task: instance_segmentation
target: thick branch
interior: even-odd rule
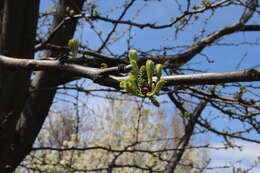
[[[166,86],[186,85],[199,85],[210,84],[208,85],[225,83],[236,82],[245,82],[256,81],[260,81],[260,68],[253,68],[249,69],[245,69],[236,71],[226,72],[211,72],[207,73],[191,74],[178,75],[166,76],[162,77],[162,78],[167,80]],[[114,79],[121,80],[126,79],[126,77],[113,77]]]
[[[167,84],[170,85],[174,85],[178,84],[185,85],[193,85],[212,84],[228,83],[233,82],[243,82],[256,81],[260,81],[260,68],[256,69],[252,68],[250,69],[245,69],[236,71],[226,72],[212,72],[208,73],[192,74],[181,75],[169,76],[163,77],[168,81]]]
[[[70,72],[74,74],[75,75],[79,75],[83,77],[90,78],[98,74],[98,71],[94,68],[85,67],[80,65],[63,63],[61,61],[57,60],[51,61],[53,60],[36,60],[18,59],[4,56],[0,55],[0,64],[1,64],[5,67],[17,70],[21,70],[40,71],[57,71]]]
[[[98,83],[102,82],[102,85],[111,86],[118,88],[118,83],[122,80],[127,79],[127,77],[118,77],[110,75],[116,73],[125,72],[126,69],[130,70],[130,65],[126,66],[123,70],[118,67],[114,67],[103,69],[93,68],[75,64],[66,63],[62,63],[57,60],[36,60],[20,59],[12,58],[0,55],[0,64],[6,67],[12,68],[18,70],[28,70],[37,71],[41,70],[46,71],[54,71],[69,72],[73,76],[83,77],[88,78]],[[214,72],[194,74],[188,74],[167,76],[161,77],[167,80],[167,86],[182,85],[193,85],[216,84],[234,82],[241,82],[260,81],[260,68],[252,68],[250,69],[245,69],[236,71],[226,72]]]

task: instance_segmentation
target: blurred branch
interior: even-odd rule
[[[182,140],[181,141],[181,150],[173,153],[169,163],[168,163],[164,172],[165,173],[171,173],[175,172],[175,170],[181,159],[185,151],[185,148],[189,145],[191,137],[198,119],[202,112],[205,107],[206,107],[207,103],[206,101],[201,101],[201,103],[195,108],[194,113],[192,113],[190,114],[190,118],[188,123],[186,127],[185,128],[185,133]]]

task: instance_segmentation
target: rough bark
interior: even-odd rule
[[[30,151],[33,144],[47,116],[52,103],[55,96],[56,90],[43,90],[40,92],[34,92],[30,94],[26,102],[22,113],[18,123],[16,127],[16,134],[15,138],[17,139],[13,145],[13,149],[10,151],[8,159],[9,165],[11,165],[11,171],[13,171]],[[64,78],[65,74],[53,72],[38,72],[32,82],[31,87],[37,89],[52,87],[57,86]],[[65,27],[61,28],[53,37],[50,41],[50,43],[63,46],[67,44],[69,39],[73,37],[77,23],[77,20],[71,20],[66,23]],[[67,6],[75,11],[77,14],[82,8],[84,0],[60,0],[57,9],[57,11],[54,17],[53,28],[61,21],[65,15]],[[50,56],[56,57],[67,52],[65,52],[52,50],[45,53]]]
[[[6,55],[18,58],[33,58],[34,52],[35,36],[37,25],[38,14],[39,4],[39,0],[15,1],[17,0],[5,0],[0,2],[0,49],[0,53]],[[0,172],[4,172],[5,167],[9,167],[5,162],[8,155],[8,149],[12,148],[13,137],[15,133],[15,127],[20,115],[23,108],[25,99],[26,99],[27,91],[30,79],[30,73],[25,71],[26,72],[20,72],[8,70],[1,66],[0,69],[0,120]]]

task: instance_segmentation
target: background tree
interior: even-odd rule
[[[161,94],[168,96],[169,100],[178,110],[184,125],[184,132],[180,140],[176,141],[177,149],[167,159],[164,172],[174,172],[178,166],[189,145],[193,135],[204,135],[208,132],[223,143],[224,147],[242,147],[236,144],[236,140],[240,140],[259,144],[259,96],[257,92],[259,88],[260,72],[258,58],[250,59],[259,44],[258,33],[260,29],[257,20],[259,13],[258,0],[240,1],[230,0],[172,1],[148,1],[126,0],[119,3],[81,0],[65,0],[49,1],[29,0],[25,2],[12,0],[2,0],[0,4],[0,126],[0,172],[12,172],[30,152],[37,136],[43,125],[52,104],[57,102],[57,107],[70,101],[74,103],[74,110],[78,124],[80,124],[79,111],[75,105],[85,106],[91,110],[91,106],[78,100],[85,98],[82,92],[90,95],[93,91],[126,93],[119,86],[120,81],[124,80],[130,69],[127,53],[131,49],[138,49],[138,65],[144,65],[148,59],[164,65],[164,78],[167,82]],[[81,38],[78,57],[74,57],[68,46],[69,40],[73,38],[75,33],[75,38]],[[237,65],[234,69],[229,67],[219,70],[218,57],[223,56],[226,64],[234,52],[232,63]],[[169,15],[155,16],[149,10],[173,9]],[[97,103],[97,99],[90,98],[88,103]],[[207,148],[216,148],[210,143]],[[197,63],[204,56],[203,63]],[[98,84],[97,88],[89,88],[94,85]],[[160,97],[161,102],[167,97]],[[63,90],[74,90],[67,93]],[[225,120],[226,124],[218,125]],[[247,65],[243,65],[243,61],[247,61]],[[230,9],[235,15],[230,15]],[[219,19],[223,23],[216,23]],[[247,49],[243,53],[242,48]],[[233,70],[229,72],[219,72]]]
[[[135,103],[127,101],[115,101],[106,105],[102,111],[89,114],[85,114],[88,118],[88,122],[93,121],[96,125],[82,124],[81,127],[82,131],[77,131],[77,122],[75,118],[68,114],[51,114],[41,132],[33,150],[26,158],[16,172],[85,172],[109,172],[148,172],[146,171],[158,172],[163,171],[167,163],[165,160],[171,155],[184,131],[181,120],[175,117],[172,122],[174,126],[164,121],[166,114],[160,110],[152,111],[143,107],[143,102]],[[176,172],[188,172],[192,173],[203,168],[204,161],[200,154],[200,150],[190,144]],[[174,144],[172,141],[174,138]]]

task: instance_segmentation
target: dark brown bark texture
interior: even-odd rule
[[[13,172],[14,170],[29,152],[41,128],[48,113],[56,92],[56,90],[39,92],[35,92],[28,95],[29,83],[31,87],[36,89],[56,86],[61,83],[66,75],[49,72],[38,72],[34,80],[30,83],[30,74],[21,72],[13,72],[5,70],[1,68],[0,93],[1,100],[0,101],[1,120],[0,137],[0,172]],[[2,26],[1,31],[0,54],[16,57],[33,57],[34,53],[35,38],[35,34],[39,8],[39,0],[20,1],[10,0],[6,0],[3,2],[4,6],[0,21]],[[77,22],[77,20],[71,20],[65,24],[67,25],[58,31],[52,39],[50,43],[63,46],[67,44],[68,40],[72,38],[74,34]],[[82,8],[84,0],[60,0],[56,13],[54,17],[53,28],[62,20],[65,15],[67,6],[74,10],[75,12],[79,12]],[[49,51],[45,53],[54,57],[67,52]]]
[[[35,35],[36,31],[38,15],[39,11],[39,0],[18,1],[16,0],[1,0],[0,5],[0,22],[1,26],[0,33],[0,54],[11,56],[18,58],[33,58],[34,54]],[[12,144],[14,139],[15,129],[16,124],[21,114],[23,108],[27,93],[28,87],[30,80],[30,72],[23,72],[11,71],[4,68],[0,67],[0,139],[0,172],[4,172],[4,168],[9,168],[9,165],[5,163],[8,156],[8,150],[13,148]]]

